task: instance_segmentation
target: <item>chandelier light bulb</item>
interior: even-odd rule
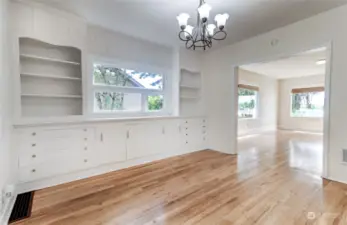
[[[223,30],[226,24],[226,22],[229,18],[229,14],[225,13],[226,14],[218,14],[215,16],[215,20],[217,23],[218,28],[222,30],[222,28]]]
[[[188,21],[188,20],[190,17],[190,15],[186,13],[182,13],[178,15],[177,18],[180,28],[183,30],[186,28]]]
[[[200,17],[204,23],[205,22],[206,22],[209,16],[210,10],[212,9],[211,6],[206,3],[205,3],[199,7],[198,10]]]
[[[189,38],[189,34],[191,37],[193,35],[193,31],[194,27],[189,25],[187,25],[184,31],[187,32],[185,34],[186,38],[188,36]]]
[[[209,36],[213,36],[214,35],[214,31],[216,27],[216,25],[214,24],[209,24],[207,27],[207,32]]]

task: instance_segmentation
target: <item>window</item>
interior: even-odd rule
[[[117,67],[100,64],[93,64],[93,96],[94,100],[93,105],[93,113],[107,113],[130,112],[156,112],[164,110],[164,77],[162,74],[146,72],[141,72],[131,69],[117,68]]]
[[[291,116],[294,117],[323,117],[324,111],[324,87],[315,87],[311,88],[306,88],[294,89],[292,90],[291,99],[292,104],[291,111]]]
[[[254,86],[240,84],[239,86],[238,84],[238,117],[241,118],[256,118],[257,108],[257,104],[259,88]]]

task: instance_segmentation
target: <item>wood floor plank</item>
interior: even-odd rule
[[[299,225],[304,224],[347,225],[347,185],[322,179],[320,177],[322,161],[322,136],[287,132],[275,132],[250,137],[240,138],[238,146],[239,155],[231,155],[209,150],[183,155],[114,172],[37,191],[34,198],[32,217],[28,219],[15,223],[15,225],[34,225],[38,224],[51,225],[130,225],[169,224],[230,225]]]

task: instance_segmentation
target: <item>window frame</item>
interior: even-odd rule
[[[106,58],[95,56],[91,56],[89,60],[88,67],[88,80],[88,86],[86,90],[89,99],[87,104],[88,114],[90,117],[103,118],[142,117],[160,116],[171,115],[169,106],[169,99],[171,98],[170,91],[168,87],[169,79],[168,79],[170,72],[168,69],[165,69],[138,63],[128,62],[110,58]],[[94,84],[94,64],[99,64],[105,66],[119,68],[124,68],[133,70],[138,71],[156,73],[162,75],[163,83],[163,87],[161,90],[155,89],[151,89],[132,87],[125,87],[115,86],[100,84]],[[141,94],[141,111],[121,111],[123,110],[108,112],[94,112],[95,96],[95,92],[98,91],[118,92],[123,93],[137,93]],[[163,110],[148,110],[148,96],[152,95],[163,95]]]
[[[294,118],[315,119],[323,119],[324,117],[324,110],[325,98],[326,98],[324,85],[317,85],[313,86],[296,88],[292,88],[290,91],[290,103],[289,112],[290,118]],[[302,116],[297,116],[293,115],[293,95],[299,93],[293,93],[293,90],[302,89],[306,89],[310,90],[311,89],[317,89],[321,88],[324,90],[318,91],[313,91],[301,92],[304,93],[317,93],[322,92],[324,93],[323,106],[323,110],[322,108],[323,114],[322,116],[306,116],[308,115]]]
[[[237,90],[241,89],[239,88],[244,89],[251,90],[256,92],[256,103],[254,109],[254,117],[250,118],[242,118],[238,117],[238,120],[254,120],[258,119],[259,115],[258,114],[259,111],[260,89],[258,85],[253,85],[238,83],[240,84],[236,87],[238,88]],[[237,114],[239,114],[239,96],[238,94]],[[252,87],[251,89],[246,87]],[[245,87],[240,87],[240,86],[244,86]]]

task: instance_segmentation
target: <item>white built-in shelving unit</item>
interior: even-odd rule
[[[188,71],[190,70],[185,69],[181,69],[180,86],[180,98],[183,100],[199,100],[200,96],[201,84],[201,76],[200,72]]]
[[[202,80],[201,73],[199,72],[192,71],[185,69],[181,69],[180,78],[180,115],[185,116],[193,116],[201,114],[201,92]]]
[[[20,92],[21,98],[20,105],[22,118],[47,117],[61,117],[83,115],[83,110],[81,56],[81,52],[78,48],[53,45],[30,38],[19,38],[20,74]]]

